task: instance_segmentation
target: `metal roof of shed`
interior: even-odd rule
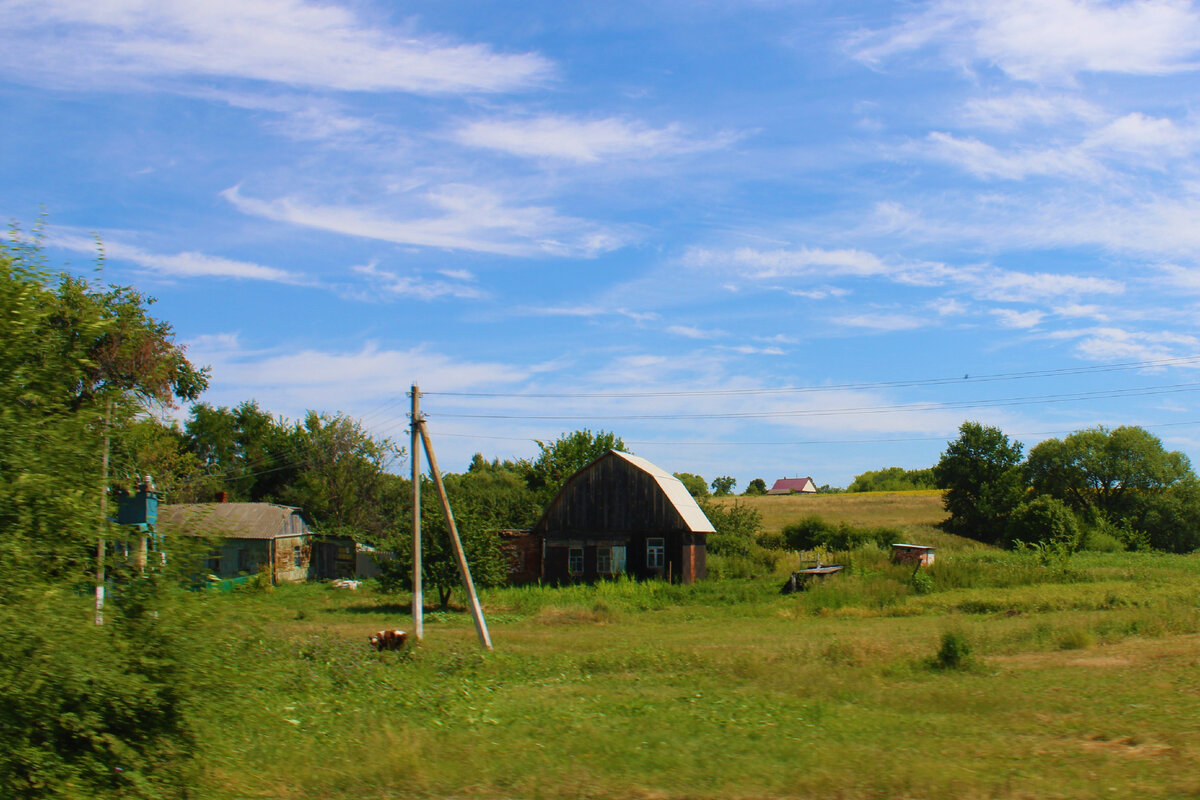
[[[609,453],[626,461],[652,476],[688,527],[692,532],[714,533],[715,529],[681,481],[671,474],[646,459],[616,450],[610,450]]]
[[[235,538],[268,540],[310,533],[306,524],[302,531],[291,531],[288,522],[292,515],[300,515],[300,508],[268,503],[234,502],[230,503],[208,503],[182,504],[159,506],[159,525],[173,526],[185,533],[193,532]]]

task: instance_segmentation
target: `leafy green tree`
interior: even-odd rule
[[[199,459],[206,472],[216,477],[221,489],[228,492],[230,499],[236,501],[278,501],[287,487],[295,481],[300,472],[303,458],[296,448],[295,428],[284,420],[275,418],[252,401],[245,401],[234,408],[216,407],[203,403],[194,404],[184,428],[189,450]]]
[[[190,366],[173,342],[170,327],[148,316],[146,299],[125,288],[94,288],[71,276],[55,276],[47,269],[39,246],[18,240],[0,244],[0,497],[0,678],[5,700],[0,709],[0,796],[16,798],[67,796],[98,798],[185,796],[194,741],[186,715],[190,703],[180,650],[183,645],[166,612],[165,576],[126,571],[113,583],[108,624],[96,626],[80,614],[79,595],[90,579],[94,547],[106,527],[101,512],[107,485],[108,440],[120,444],[123,423],[135,419],[142,403],[191,396],[202,387],[204,374]]]
[[[546,503],[550,501],[566,481],[577,471],[610,450],[629,452],[622,440],[613,433],[601,430],[595,433],[586,428],[569,433],[565,433],[553,442],[536,441],[540,451],[536,460],[523,462],[523,469],[528,486]]]
[[[500,549],[499,529],[532,527],[542,512],[534,496],[519,476],[511,472],[481,470],[461,475],[444,475],[443,479],[473,581],[479,587],[503,585],[507,576],[505,559]],[[447,608],[454,589],[462,584],[441,505],[432,481],[422,478],[421,495],[422,559],[422,582],[437,592],[440,608]],[[412,564],[412,504],[403,504],[396,508],[397,525],[374,543],[394,556],[380,562],[383,584],[388,590],[410,589]],[[402,480],[402,495],[411,499],[411,483]]]
[[[1150,547],[1177,552],[1190,552],[1200,545],[1200,485],[1185,454],[1166,450],[1159,439],[1140,427],[1121,427],[1111,430],[1100,427],[1075,432],[1063,439],[1046,439],[1031,450],[1025,468],[1034,491],[1063,501],[1087,521],[1090,530],[1117,530],[1127,547]]]
[[[755,478],[748,484],[744,494],[747,496],[759,496],[767,494],[768,489],[763,478]]]
[[[712,555],[725,556],[750,556],[756,552],[756,541],[762,530],[762,515],[757,509],[736,500],[727,505],[710,502],[699,504],[702,510],[712,524],[716,532],[708,535],[706,544],[707,552]]]
[[[1177,451],[1166,451],[1159,439],[1140,427],[1121,427],[1111,430],[1099,427],[1073,433],[1062,440],[1048,439],[1035,446],[1029,454],[1026,470],[1035,492],[1056,497],[1082,512],[1095,509],[1112,518],[1121,518],[1149,495],[1159,494],[1176,483],[1194,477],[1187,456]]]
[[[702,477],[695,474],[683,472],[678,472],[673,475],[680,480],[688,491],[691,496],[695,498],[701,498],[708,497],[710,493],[706,480]]]
[[[349,535],[358,538],[378,538],[394,523],[386,517],[381,499],[387,468],[404,455],[404,449],[385,439],[375,439],[356,421],[344,415],[330,415],[309,411],[303,421],[290,429],[291,450],[297,462],[294,480],[279,493],[282,501],[302,507],[321,532]]]
[[[729,496],[732,492],[736,484],[736,479],[728,476],[721,476],[713,479],[711,483],[714,495],[718,497]]]
[[[964,422],[959,428],[959,437],[948,444],[934,470],[937,486],[944,490],[943,504],[950,517],[940,525],[947,532],[989,543],[999,543],[1004,539],[1008,515],[1023,499],[1025,488],[1021,468],[1023,446],[1018,442],[1012,442],[1000,429],[975,422]]]

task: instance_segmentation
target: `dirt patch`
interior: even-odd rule
[[[1170,752],[1173,748],[1168,745],[1158,743],[1141,741],[1133,737],[1124,737],[1113,739],[1097,736],[1087,738],[1082,744],[1083,750],[1134,758],[1150,758],[1164,755]]]

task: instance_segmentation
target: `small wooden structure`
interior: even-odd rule
[[[926,567],[932,565],[935,559],[935,547],[901,543],[892,544],[892,562],[898,564],[912,564],[918,567]]]
[[[816,565],[793,572],[781,590],[782,595],[805,590],[815,580],[820,580],[844,570],[844,565],[823,565],[818,561]]]

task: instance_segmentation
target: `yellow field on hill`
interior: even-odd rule
[[[915,543],[954,550],[984,547],[978,543],[942,532],[934,527],[948,516],[942,505],[942,493],[939,489],[900,492],[876,492],[833,494],[801,494],[766,496],[736,496],[709,499],[712,503],[720,505],[743,504],[758,510],[762,515],[764,533],[777,532],[807,516],[818,516],[832,523],[845,523],[862,527],[889,527],[903,529]]]

